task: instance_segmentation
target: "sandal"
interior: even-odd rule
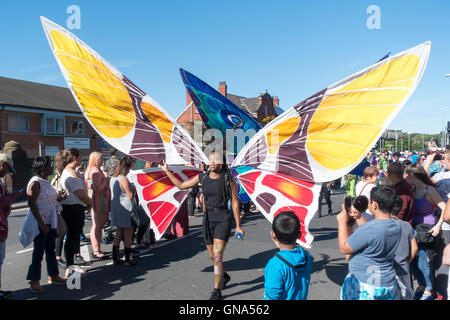
[[[136,260],[135,259],[131,257],[131,248],[125,248],[125,265],[128,266],[134,266],[138,264]]]
[[[105,259],[105,255],[104,252],[100,251],[93,251],[92,253],[95,258],[100,259],[100,260]]]
[[[125,260],[125,266],[134,266],[138,265],[138,262],[136,260],[132,259],[128,260]]]

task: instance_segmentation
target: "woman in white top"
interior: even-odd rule
[[[77,149],[66,149],[63,154],[63,165],[64,169],[61,176],[61,184],[68,194],[66,199],[62,201],[63,210],[62,215],[67,225],[68,229],[67,237],[64,247],[64,251],[67,268],[74,264],[74,255],[80,251],[80,235],[82,232],[85,216],[85,210],[89,210],[92,206],[92,202],[87,193],[87,188],[84,180],[77,174],[76,170],[81,164],[81,152]]]
[[[28,202],[30,210],[39,225],[40,233],[35,238],[31,264],[28,271],[27,278],[30,282],[30,290],[34,293],[43,293],[43,289],[40,285],[41,271],[41,263],[45,252],[46,256],[47,270],[48,275],[51,279],[51,283],[58,284],[63,284],[67,282],[60,277],[56,259],[55,246],[55,239],[56,235],[55,230],[57,226],[57,219],[56,215],[60,208],[59,201],[65,198],[66,194],[62,192],[58,193],[56,191],[47,180],[48,176],[53,172],[50,157],[39,157],[34,160],[33,167],[33,171],[35,175],[28,184],[27,188]]]
[[[366,196],[370,201],[370,194],[371,190],[375,187],[378,180],[379,171],[376,167],[372,166],[368,166],[370,167],[365,168],[363,172],[363,179],[359,182],[356,184],[355,193],[356,197],[359,196]]]

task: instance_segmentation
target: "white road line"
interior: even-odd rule
[[[35,248],[30,248],[28,249],[22,250],[15,253],[19,254],[31,251]]]
[[[89,246],[87,245],[83,246],[80,246],[80,253],[84,260],[90,264],[91,262],[91,258],[89,250]]]

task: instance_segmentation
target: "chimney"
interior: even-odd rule
[[[226,97],[227,95],[227,86],[225,81],[221,81],[219,84],[218,91],[223,95]]]
[[[276,96],[274,96],[273,99],[273,105],[275,106],[279,106],[279,98]]]

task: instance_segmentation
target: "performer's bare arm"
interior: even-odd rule
[[[177,188],[181,190],[188,189],[194,187],[199,184],[199,175],[196,176],[187,181],[182,181],[178,180],[175,176],[168,168],[167,163],[163,162],[161,167],[163,171],[164,171],[171,181]]]

